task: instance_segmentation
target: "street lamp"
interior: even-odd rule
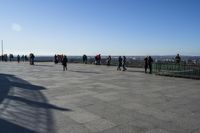
[[[2,62],[3,60],[3,40],[1,40],[1,44],[2,52]]]

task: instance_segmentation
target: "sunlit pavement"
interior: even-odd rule
[[[52,63],[37,63],[33,67],[26,63],[20,63],[0,62],[0,133],[200,133],[200,80],[185,79],[160,76],[145,74],[143,69],[128,68],[128,71],[117,71],[115,67],[78,64],[68,64],[68,71],[63,72],[61,64],[55,65]]]

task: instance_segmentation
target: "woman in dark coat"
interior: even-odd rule
[[[123,56],[123,65],[122,63],[123,67],[123,71],[124,71],[128,70],[126,68],[126,58],[127,57]]]

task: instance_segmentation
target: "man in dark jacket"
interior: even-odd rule
[[[118,65],[117,70],[121,71],[122,62],[122,58],[123,57],[119,56],[118,61]]]
[[[150,71],[149,73],[152,74],[152,64],[153,60],[151,56],[149,56],[148,61],[148,63]]]
[[[146,57],[145,56],[144,61],[145,73],[147,73],[148,63],[148,57]]]
[[[63,67],[63,71],[65,71],[66,70],[67,72],[67,64],[68,60],[67,56],[64,56],[62,62]]]

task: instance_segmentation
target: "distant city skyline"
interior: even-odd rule
[[[200,56],[200,0],[0,0],[0,40],[3,40],[4,44],[4,53],[8,54],[12,53],[16,55],[29,54],[31,51],[37,55],[52,55],[56,54],[79,55],[85,54],[90,55],[102,54],[103,55],[174,55],[178,54],[183,55]]]

